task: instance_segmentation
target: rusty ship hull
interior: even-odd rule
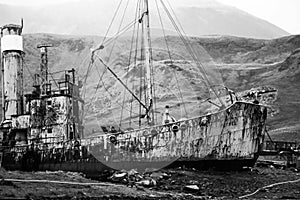
[[[201,116],[165,125],[142,129],[120,134],[107,134],[84,140],[83,143],[94,156],[98,160],[105,165],[115,169],[122,169],[155,170],[165,167],[185,166],[191,168],[203,169],[207,168],[224,169],[236,169],[248,166],[253,166],[262,147],[264,135],[264,131],[267,114],[267,109],[259,105],[245,102],[237,102],[227,108],[213,114]]]
[[[37,152],[36,156],[21,156],[23,159],[16,161],[11,155],[7,154],[3,158],[3,167],[8,169],[39,170],[56,170],[75,171],[82,172],[91,177],[98,177],[106,171],[118,169],[145,171],[157,170],[166,167],[183,167],[199,169],[238,170],[244,167],[250,167],[254,165],[263,144],[264,130],[266,119],[266,108],[256,104],[243,102],[238,102],[219,112],[173,123],[166,125],[148,128],[141,130],[122,133],[107,134],[80,140],[82,148],[78,158],[68,160],[65,151],[60,154],[53,154],[50,158],[45,151]]]

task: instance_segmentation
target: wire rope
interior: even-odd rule
[[[131,65],[131,60],[133,44],[134,43],[135,31],[136,26],[134,23],[132,34],[130,48],[128,63],[127,72],[128,73],[130,65]],[[123,118],[123,114],[125,102],[126,93],[126,89],[124,87],[123,92],[123,100],[121,114],[120,122],[119,127],[121,127]],[[138,12],[138,7],[140,3],[140,1],[137,1],[135,12],[135,22],[136,20],[138,15],[137,10]],[[127,77],[125,84],[127,85],[128,81],[128,79]],[[131,104],[132,106],[132,102],[131,100]]]
[[[110,29],[112,25],[117,14],[122,2],[122,0],[120,0],[120,1],[115,11],[112,19],[107,30],[103,39],[101,43],[96,49],[92,51],[91,59],[89,64],[88,67],[86,74],[84,77],[84,84],[86,85],[86,82],[94,62],[93,56],[96,51],[101,49],[103,47],[103,43],[104,43],[106,39]],[[86,87],[84,88],[84,92],[83,96],[85,100],[86,88]]]
[[[26,62],[25,61],[25,60],[22,55],[22,60],[23,64],[27,70],[29,74],[33,81],[35,81],[35,79],[33,75],[29,69],[29,68]]]
[[[180,27],[183,34],[184,34],[185,38],[187,38],[187,40],[189,40],[186,33],[185,32],[180,22],[180,21],[177,16],[169,1],[170,0],[166,0],[166,1],[168,4],[176,20],[179,25],[179,27]],[[218,71],[219,74],[221,74],[220,68],[218,67],[216,67]]]
[[[204,77],[205,83],[207,86],[207,87],[211,89],[218,99],[221,104],[224,105],[223,101],[222,101],[217,93],[214,88],[212,88],[208,77],[206,71],[203,66],[202,63],[201,64],[196,56],[195,51],[192,47],[189,40],[184,37],[181,32],[179,28],[176,23],[171,14],[162,0],[160,0],[161,4],[162,4],[164,9],[173,25],[180,37],[184,43],[184,44],[186,48],[189,52],[195,62],[200,68]]]
[[[84,76],[84,80],[85,86],[86,86],[86,81],[88,77],[92,67],[94,63],[94,55],[96,54],[94,54],[97,50],[98,49],[94,50],[93,49],[91,59],[88,67],[86,75]],[[84,91],[84,95],[83,95],[85,99],[86,88],[87,87],[85,87]],[[99,80],[96,88],[99,88],[100,81]],[[129,26],[126,28],[128,29],[131,27]],[[94,97],[95,95],[97,93],[94,93]],[[133,25],[135,24],[134,22]],[[115,39],[117,39],[116,37]],[[113,41],[112,39],[111,41]],[[100,50],[99,48],[98,50]]]
[[[98,49],[99,47],[100,49],[100,46],[104,44],[105,41],[112,25],[115,19],[115,17],[116,17],[122,3],[122,0],[120,0],[120,1],[115,11],[112,19],[107,30],[103,39],[101,45],[99,45]]]
[[[139,89],[140,99],[142,102],[143,95],[142,97],[142,92],[143,88],[145,88],[143,80],[143,66],[140,66],[139,70],[140,74],[140,82]],[[141,27],[141,39],[140,56],[140,60],[143,60],[143,56],[144,56],[143,52],[144,48],[143,50],[144,42],[144,25],[142,22]],[[141,119],[142,113],[142,108],[140,104],[139,109],[139,127],[141,127],[142,117]],[[147,95],[145,91],[144,96],[145,104],[147,107]]]
[[[173,61],[171,55],[170,50],[166,36],[163,22],[162,21],[161,15],[158,7],[157,0],[155,0],[157,10],[161,25],[163,32],[164,38],[166,45],[168,53],[169,58],[171,62],[171,65],[173,65]],[[183,103],[183,97],[181,90],[179,86],[179,84],[176,71],[174,70],[173,69],[173,73],[175,76],[176,81],[178,90],[179,90],[180,97],[182,102]],[[183,104],[183,106],[187,117],[188,117],[188,115],[185,104]]]

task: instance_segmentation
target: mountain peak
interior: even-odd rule
[[[17,21],[22,17],[25,21],[24,30],[25,33],[49,33],[79,35],[96,35],[100,36],[105,34],[111,20],[115,11],[118,6],[118,2],[112,1],[101,1],[90,0],[86,1],[64,2],[60,4],[48,6],[38,9],[9,5],[11,6],[0,5],[0,11],[2,14],[0,21],[0,25]],[[264,20],[258,18],[236,8],[225,5],[215,0],[189,0],[185,1],[177,0],[171,0],[172,6],[187,35],[197,36],[206,35],[228,35],[268,39],[289,35],[286,31]],[[149,7],[152,9],[150,22],[152,27],[161,27],[155,4]],[[123,26],[134,20],[135,4],[128,6],[124,19]],[[163,24],[167,30],[175,30],[169,21],[166,17]],[[119,18],[121,16],[126,7],[123,2],[120,9]],[[113,27],[111,33],[118,31],[119,21],[117,21],[117,25]],[[161,12],[162,16],[167,17],[162,8]]]

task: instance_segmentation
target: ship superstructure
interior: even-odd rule
[[[83,133],[82,121],[80,118],[83,107],[83,101],[80,97],[78,84],[76,84],[75,71],[74,69],[59,71],[61,72],[50,73],[48,67],[48,48],[53,46],[50,44],[41,44],[36,47],[40,49],[41,61],[39,73],[34,75],[34,90],[28,94],[24,94],[24,88],[23,84],[24,78],[23,74],[24,62],[23,39],[22,34],[23,22],[20,26],[12,24],[6,25],[1,28],[1,41],[2,95],[2,120],[1,124],[2,144],[4,148],[10,148],[15,147],[21,150],[30,146],[41,149],[43,144],[50,148],[52,146],[63,145],[63,142],[71,140],[80,139]]]

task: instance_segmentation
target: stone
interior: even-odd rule
[[[135,183],[138,185],[141,185],[147,187],[156,186],[157,184],[156,180],[149,178],[148,179],[144,179]]]
[[[149,176],[152,178],[157,180],[166,178],[171,177],[167,174],[162,172],[154,172]]]
[[[200,183],[199,182],[195,180],[191,180],[190,179],[189,184],[195,185]]]
[[[121,173],[112,175],[116,178],[122,178],[126,176],[128,174],[124,172]]]
[[[151,182],[150,180],[146,179],[136,182],[136,184],[146,186],[150,186]]]
[[[199,187],[196,185],[186,185],[184,188],[187,190],[191,190],[195,191],[199,190]]]
[[[125,172],[116,172],[109,178],[113,181],[118,182],[124,182],[124,179],[128,180],[127,179],[127,173]]]
[[[138,172],[134,169],[130,169],[132,170],[128,171],[128,174],[129,176],[139,174],[139,172]]]

